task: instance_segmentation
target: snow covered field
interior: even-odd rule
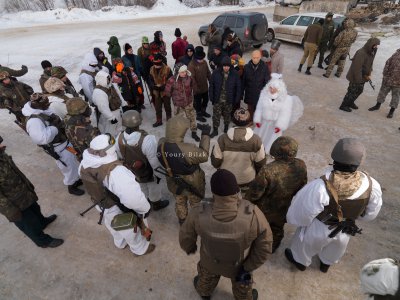
[[[8,146],[7,151],[36,187],[44,214],[57,213],[60,218],[46,230],[52,235],[65,239],[65,245],[56,249],[41,249],[36,247],[3,217],[0,217],[1,240],[0,245],[0,299],[199,299],[192,285],[198,255],[188,256],[180,250],[178,243],[178,226],[173,203],[165,210],[150,215],[150,225],[154,232],[154,241],[157,246],[154,254],[139,258],[133,257],[129,250],[116,249],[106,228],[96,224],[99,215],[93,210],[82,219],[78,213],[91,204],[88,197],[72,197],[62,184],[62,177],[54,161],[30,141],[29,137],[13,123],[13,118],[3,109],[0,113],[0,133]],[[322,70],[313,67],[311,77],[296,71],[302,52],[300,46],[284,43],[280,49],[286,57],[284,75],[290,93],[301,97],[306,111],[298,124],[285,133],[296,138],[300,144],[299,157],[306,161],[310,180],[320,176],[330,161],[330,151],[338,139],[344,137],[360,137],[367,147],[367,157],[363,168],[381,183],[384,195],[384,204],[378,219],[370,223],[362,224],[363,234],[352,238],[346,254],[338,265],[332,267],[326,275],[318,270],[319,263],[317,258],[307,271],[299,272],[289,265],[283,254],[295,229],[287,225],[285,238],[280,248],[255,274],[255,286],[260,294],[260,299],[328,299],[332,300],[363,299],[358,280],[360,267],[370,260],[383,257],[396,257],[400,251],[399,169],[400,149],[399,114],[396,110],[394,119],[385,119],[389,108],[386,102],[378,112],[367,111],[375,102],[380,85],[382,70],[385,62],[400,45],[399,36],[393,35],[382,39],[374,64],[373,80],[376,86],[375,92],[366,84],[364,94],[357,100],[360,110],[349,113],[337,110],[349,84],[344,77],[324,79]],[[136,50],[140,45],[141,36],[147,35],[152,39],[154,31],[161,29],[168,46],[168,62],[172,62],[170,46],[175,28],[179,27],[191,43],[199,45],[197,30],[200,25],[210,23],[219,12],[204,10],[199,14],[179,11],[176,6],[159,8],[157,17],[152,11],[146,17],[142,11],[133,20],[94,21],[81,23],[46,25],[32,27],[10,28],[1,18],[0,64],[18,68],[22,64],[29,66],[29,73],[20,79],[39,90],[38,80],[42,71],[40,61],[47,58],[55,65],[63,65],[69,72],[69,77],[76,86],[82,57],[95,46],[107,51],[107,40],[112,35],[119,37],[121,46],[128,41]],[[155,112],[147,101],[143,129],[159,137],[163,136],[165,127],[154,129],[150,126],[155,120]],[[212,299],[232,299],[229,279],[222,279]],[[366,42],[371,33],[361,33],[351,51],[351,55]],[[272,21],[272,8],[252,8],[267,14],[268,19]],[[208,176],[215,171],[209,162],[202,166]],[[172,200],[165,186],[163,194]],[[206,194],[211,195],[208,184]],[[244,58],[250,59],[248,51]],[[213,110],[210,104],[207,111]]]

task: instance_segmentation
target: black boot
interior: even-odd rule
[[[395,108],[392,107],[389,112],[387,116],[387,118],[393,118],[393,113],[394,115]]]
[[[258,291],[256,289],[252,289],[252,294],[253,300],[258,300]]]
[[[206,118],[210,118],[211,116],[211,115],[207,113],[205,109],[203,110],[202,111],[202,116]]]
[[[227,132],[229,128],[229,124],[225,124],[224,127],[224,133],[228,133]]]
[[[197,284],[199,277],[200,276],[196,275],[193,280],[193,283],[196,290]],[[211,298],[211,296],[201,296],[202,299],[206,300],[210,300]],[[256,298],[255,300],[257,300]]]
[[[358,106],[354,103],[353,103],[348,106],[352,109],[358,109]]]
[[[158,200],[160,201],[152,202],[151,201],[151,206],[154,211],[157,211],[162,209],[168,206],[169,204],[169,200]]]
[[[346,106],[340,106],[339,109],[347,112],[352,112],[352,109],[350,107]]]
[[[198,136],[196,131],[192,131],[192,137],[195,141],[199,142],[197,141],[201,141],[200,140],[199,136]]]
[[[298,68],[298,72],[301,72],[303,64],[300,64]]]
[[[62,239],[53,238],[51,242],[48,244],[44,246],[41,247],[43,248],[55,248],[63,244],[64,242],[64,240]]]
[[[73,185],[69,185],[68,188],[68,192],[73,195],[80,196],[85,194],[86,193],[82,190],[78,188],[73,184]]]
[[[78,187],[82,185],[83,185],[83,183],[81,179],[77,180],[74,184],[73,183],[74,187]]]
[[[323,263],[322,264],[322,260],[320,263],[320,271],[324,273],[328,273],[327,272],[329,268],[331,266]]]
[[[163,125],[163,124],[161,120],[157,120],[159,121],[155,121],[157,122],[153,124],[154,129],[156,127],[158,127]]]
[[[285,255],[288,261],[294,265],[297,269],[301,271],[305,271],[307,267],[297,262],[293,257],[292,251],[288,248],[286,248],[285,251]]]
[[[204,117],[202,112],[198,112],[197,115],[196,120],[201,122],[205,122],[207,121]]]
[[[218,127],[213,127],[213,131],[210,135],[210,138],[212,138],[216,136],[218,136]]]
[[[381,103],[377,102],[375,106],[369,108],[368,110],[371,111],[379,110],[380,109]]]
[[[45,218],[45,222],[43,226],[43,230],[45,228],[51,223],[56,220],[57,216],[58,215],[54,214],[50,216]]]
[[[323,69],[324,69],[324,68],[322,64],[318,64],[318,68]]]
[[[307,69],[305,73],[305,74],[310,75],[311,75],[310,68],[311,70],[311,67],[307,67]]]

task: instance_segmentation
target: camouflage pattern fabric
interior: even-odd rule
[[[190,129],[191,131],[195,131],[197,130],[196,117],[196,113],[193,106],[193,103],[191,103],[185,107],[175,107],[175,115],[177,115],[184,114],[189,121],[190,121]]]
[[[198,274],[198,280],[195,288],[198,294],[203,297],[211,296],[213,292],[218,284],[220,277],[220,275],[213,274],[203,267],[199,262],[197,266]],[[235,278],[231,278],[232,286],[232,290],[235,300],[253,300],[252,293],[252,284],[244,285],[240,283],[236,282]]]
[[[223,116],[225,125],[229,125],[231,118],[232,105],[226,102],[221,102],[214,104],[213,109],[213,118],[212,116],[213,123],[213,127],[219,128],[220,123],[221,116]]]
[[[393,108],[397,109],[399,103],[400,95],[400,87],[393,87],[387,86],[382,83],[382,85],[379,92],[377,100],[378,103],[384,103],[387,96],[390,91],[392,94],[392,98],[390,103],[390,107]]]
[[[331,58],[330,63],[326,71],[326,75],[329,77],[330,76],[333,69],[336,64],[338,65],[336,73],[336,76],[340,77],[343,72],[348,53],[349,53],[350,49],[351,48],[337,48],[334,52]]]
[[[366,83],[351,83],[350,81],[347,92],[345,96],[341,105],[341,107],[351,107],[357,99],[362,93],[364,88],[364,84]]]
[[[186,218],[188,214],[188,201],[192,207],[194,204],[199,203],[202,199],[188,192],[189,193],[179,195],[175,194],[173,194],[174,197],[176,201],[175,210],[177,217],[181,220],[187,219]]]

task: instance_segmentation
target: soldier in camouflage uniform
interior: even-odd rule
[[[330,12],[326,14],[325,20],[323,26],[323,32],[321,40],[318,48],[319,50],[319,55],[318,68],[319,68],[323,69],[324,55],[325,53],[328,49],[328,44],[330,41],[334,33],[334,23],[332,19],[333,18],[333,14],[334,13]]]
[[[66,105],[68,113],[64,119],[66,136],[73,146],[76,152],[76,156],[79,162],[82,160],[83,151],[89,148],[91,140],[97,136],[101,134],[98,128],[92,126],[90,121],[91,109],[89,105],[85,101],[78,97],[69,100]]]
[[[4,72],[2,71],[8,72],[10,76],[15,77],[20,77],[25,75],[28,71],[28,70],[27,66],[23,65],[21,66],[21,70],[16,70],[0,65],[0,72]]]
[[[65,85],[65,92],[66,94],[70,94],[74,97],[79,97],[79,95],[74,87],[72,83],[67,76],[67,72],[68,73],[62,66],[56,66],[51,69],[51,76],[59,79],[62,80]]]
[[[325,74],[323,74],[324,77],[329,78],[332,71],[337,62],[338,66],[335,76],[339,78],[341,75],[344,69],[346,58],[350,51],[351,46],[355,41],[357,37],[358,32],[354,29],[355,25],[354,20],[348,19],[343,25],[345,29],[338,35],[334,41],[335,52],[333,54],[328,67]]]
[[[264,214],[270,225],[273,235],[273,243],[272,252],[275,252],[284,236],[284,225],[286,222],[286,215],[293,196],[307,183],[307,171],[306,166],[303,160],[295,158],[298,150],[298,144],[293,138],[286,136],[281,136],[272,144],[270,153],[276,160],[264,166],[251,184],[248,192],[245,198],[256,204]]]
[[[50,247],[52,248],[60,246],[63,243],[63,239],[56,239],[44,233],[43,229],[55,220],[57,216],[53,215],[46,218],[41,213],[40,207],[37,203],[38,199],[33,185],[18,168],[13,161],[11,156],[7,155],[5,151],[6,146],[2,144],[3,140],[0,135],[0,213],[4,215],[10,222],[12,222],[38,246],[44,248]]]

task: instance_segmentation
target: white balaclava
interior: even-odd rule
[[[96,57],[93,53],[94,52],[90,52],[86,54],[82,63],[82,69],[83,69],[90,72],[95,72],[99,70],[99,66],[93,67],[94,65],[98,65],[98,61]]]
[[[102,69],[96,74],[95,78],[96,84],[106,88],[108,88],[112,85],[111,80],[109,73],[105,71]]]
[[[274,100],[279,99],[277,98],[284,99],[287,95],[287,91],[286,86],[282,79],[282,74],[274,73],[272,73],[270,82],[267,85],[267,94],[270,99]],[[269,89],[271,87],[278,89],[277,93],[271,94],[271,93]]]
[[[115,139],[109,135],[107,134],[102,134],[100,135],[95,137],[90,143],[90,149],[89,153],[100,157],[111,156],[115,156],[115,159],[117,159],[116,149],[115,144]]]

